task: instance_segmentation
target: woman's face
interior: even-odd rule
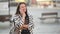
[[[25,13],[26,11],[26,5],[25,4],[21,4],[19,8],[21,9],[19,9],[20,13]]]

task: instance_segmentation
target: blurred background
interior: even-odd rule
[[[17,6],[19,3],[20,2],[25,2],[27,5],[28,13],[32,15],[33,17],[34,25],[33,34],[60,34],[60,0],[0,0],[0,34],[9,34],[10,28],[12,25],[11,26],[12,23],[10,21],[11,16],[13,16],[15,14]]]

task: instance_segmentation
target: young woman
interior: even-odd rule
[[[19,4],[17,8],[16,14],[11,18],[11,22],[13,22],[13,25],[11,31],[10,29],[10,34],[32,34],[32,30],[33,26],[34,25],[32,20],[32,16],[27,13],[27,8],[26,3],[23,2],[19,3]]]

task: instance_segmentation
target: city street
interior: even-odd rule
[[[33,29],[33,34],[60,34],[60,23],[59,24],[57,23],[57,24],[41,24],[41,20],[38,18],[41,17],[41,15],[43,12],[58,12],[58,17],[60,17],[60,9],[56,9],[56,8],[46,8],[46,9],[45,8],[43,9],[38,7],[29,7],[28,5],[27,9],[29,14],[31,14],[33,16],[33,21],[34,21],[33,23],[34,23],[34,29]],[[0,34],[9,34],[9,31],[10,31],[10,23],[9,22],[4,22],[4,23],[0,22]],[[5,15],[6,14],[8,15],[9,13],[8,11],[9,11],[8,9],[9,9],[9,8],[6,8],[6,10],[0,10],[0,15],[2,15],[2,14]],[[16,11],[16,7],[10,7],[10,13],[11,15],[14,15]],[[1,7],[2,5],[0,6]],[[7,6],[4,6],[7,7]],[[4,28],[2,29],[2,28]],[[7,4],[6,5],[7,5]],[[1,9],[1,8],[0,8]]]

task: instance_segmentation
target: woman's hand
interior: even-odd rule
[[[22,17],[25,18],[26,16],[26,15],[23,11]]]
[[[23,24],[25,21],[26,14],[24,13],[22,14],[22,18]]]
[[[23,24],[25,25],[20,26],[21,31],[23,29],[27,29],[28,27],[28,25],[27,25]]]
[[[24,25],[26,24],[22,25],[23,28],[28,28],[28,25]]]
[[[24,28],[28,28],[28,25],[23,25]]]

